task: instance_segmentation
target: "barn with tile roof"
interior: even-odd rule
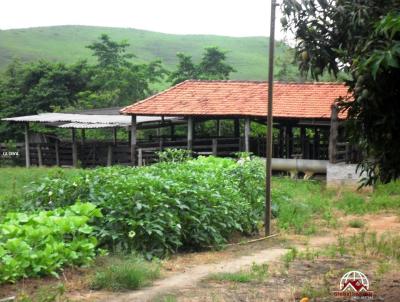
[[[261,129],[255,125],[266,126],[268,83],[259,81],[213,81],[187,80],[160,93],[121,109],[120,114],[132,116],[132,155],[136,154],[135,150],[139,147],[136,143],[136,119],[140,116],[159,116],[164,117],[175,116],[184,118],[187,122],[186,128],[187,138],[182,138],[186,143],[186,147],[200,154],[225,155],[240,151],[250,152],[261,156],[265,155],[265,138],[262,131],[252,131]],[[285,83],[275,82],[274,87],[273,109],[274,127],[274,143],[273,156],[280,158],[328,159],[328,149],[330,137],[330,127],[333,120],[345,119],[345,114],[334,112],[333,116],[334,103],[339,99],[344,99],[348,98],[347,89],[343,83]],[[200,126],[207,123],[209,128],[212,120],[215,126],[206,137],[200,130],[206,126]],[[168,136],[164,137],[164,143],[173,141],[176,136],[172,125]],[[227,125],[231,125],[231,131],[227,131]]]

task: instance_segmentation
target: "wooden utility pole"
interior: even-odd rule
[[[269,51],[269,60],[268,83],[268,100],[267,131],[266,146],[267,144],[266,157],[266,189],[265,212],[265,235],[268,236],[271,234],[271,196],[272,160],[272,149],[273,145],[272,143],[273,113],[272,109],[273,103],[273,79],[274,55],[275,33],[275,16],[276,0],[271,0],[271,13],[270,28]]]

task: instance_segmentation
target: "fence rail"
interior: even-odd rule
[[[90,167],[112,165],[116,164],[125,165],[131,165],[131,149],[128,142],[119,142],[115,144],[111,142],[89,141],[84,142],[77,142],[78,160],[79,166],[84,167]],[[298,137],[293,137],[285,142],[276,137],[274,138],[273,149],[273,156],[279,158],[291,158],[320,159],[324,160],[328,158],[328,136],[322,134],[317,137],[302,139]],[[73,166],[72,153],[72,143],[69,141],[54,141],[45,143],[30,143],[30,160],[32,165],[45,166]],[[211,155],[224,157],[232,156],[236,153],[244,150],[244,138],[226,137],[228,138],[198,138],[193,141],[192,150],[195,156],[202,155]],[[161,137],[153,137],[151,141],[141,140],[137,141],[137,158],[140,159],[138,165],[144,165],[154,163],[157,159],[157,152],[168,148],[187,149],[187,140],[183,138],[173,140]],[[265,157],[266,149],[266,140],[262,137],[252,137],[249,142],[250,152],[261,157]],[[25,149],[23,143],[17,143],[12,149],[18,152],[19,156],[12,159],[15,164],[20,165],[25,165]],[[10,147],[4,144],[0,144],[0,154],[10,149]]]

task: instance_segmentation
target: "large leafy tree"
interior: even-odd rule
[[[134,64],[131,59],[135,57],[133,54],[126,52],[129,45],[126,41],[117,42],[113,41],[106,35],[102,35],[98,40],[87,46],[93,53],[97,60],[97,64],[92,66],[93,74],[92,80],[90,84],[90,89],[81,95],[81,100],[84,107],[115,106],[122,106],[143,98],[152,93],[151,84],[156,83],[161,81],[166,73],[160,61],[154,61],[147,64]]]
[[[293,32],[296,39],[296,54],[301,71],[317,79],[326,72],[336,76],[342,71],[348,74],[346,84],[349,88],[349,98],[338,102],[340,109],[348,113],[347,131],[350,139],[355,143],[359,144],[365,153],[365,158],[361,165],[362,170],[367,172],[366,184],[372,184],[379,179],[384,183],[400,177],[400,157],[398,153],[400,149],[400,92],[399,88],[400,78],[400,1],[393,0],[284,0],[282,6],[284,17],[280,20],[285,29]]]
[[[227,58],[226,56],[226,52],[222,51],[217,47],[209,47],[204,50],[202,58],[199,64],[193,63],[191,55],[190,57],[182,53],[177,53],[178,62],[177,69],[171,73],[169,79],[174,85],[189,79],[216,80],[227,80],[232,72],[236,71],[230,64],[226,63]]]
[[[9,65],[2,78],[0,85],[0,117],[18,116],[31,114],[35,114],[39,112],[49,112],[76,105],[78,98],[78,94],[87,89],[87,82],[91,79],[86,72],[87,65],[84,61],[70,66],[60,63],[53,63],[45,61],[40,61],[36,63],[26,64],[21,64],[18,60]],[[15,135],[19,134],[20,127],[13,127],[12,125],[1,123],[0,134],[0,139],[16,139]]]

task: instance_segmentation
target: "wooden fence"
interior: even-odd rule
[[[113,165],[117,164],[124,165],[130,165],[131,161],[130,146],[128,142],[118,142],[116,145],[111,142],[86,141],[83,143],[78,141],[78,162],[80,167],[89,167]],[[328,159],[328,137],[322,134],[312,138],[305,138],[293,137],[289,140],[283,141],[276,137],[274,138],[273,151],[273,157],[284,158]],[[31,165],[44,166],[72,166],[72,143],[68,141],[56,141],[47,143],[30,143],[30,155]],[[211,155],[223,157],[232,156],[238,152],[244,151],[244,138],[198,138],[193,141],[193,145],[192,149],[195,156],[202,155]],[[187,140],[183,138],[173,140],[161,137],[153,137],[151,141],[146,141],[142,140],[137,142],[137,156],[139,165],[144,165],[152,163],[157,160],[157,156],[156,152],[169,148],[187,149]],[[266,149],[266,141],[264,137],[253,138],[250,139],[250,152],[261,157],[265,157]],[[25,165],[25,151],[23,143],[19,143],[13,148],[18,152],[18,156],[12,159],[15,165]],[[0,152],[8,152],[7,146],[0,144]]]

